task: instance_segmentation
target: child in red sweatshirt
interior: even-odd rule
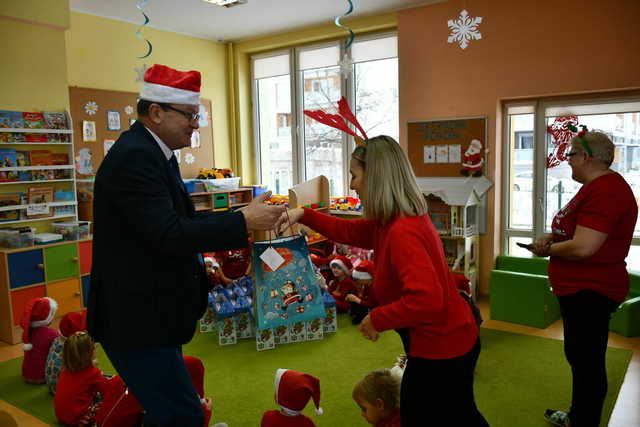
[[[400,411],[399,407],[400,395],[400,384],[401,380],[399,376],[394,375],[389,369],[374,371],[368,374],[355,385],[352,396],[357,405],[359,406],[362,412],[362,416],[371,424],[377,427],[401,427]]]
[[[329,291],[336,301],[336,305],[338,313],[345,313],[349,311],[350,307],[350,302],[346,300],[347,295],[357,293],[356,286],[350,276],[352,265],[351,261],[345,256],[338,255],[329,263],[334,276],[334,279],[329,282],[328,287]]]

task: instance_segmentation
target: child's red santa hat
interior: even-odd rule
[[[52,322],[58,307],[56,301],[51,298],[44,297],[42,298],[35,298],[28,301],[24,308],[20,324],[23,330],[22,337],[24,351],[29,351],[34,347],[30,342],[30,329],[32,328],[46,326]]]
[[[61,318],[59,328],[62,336],[67,338],[77,332],[86,331],[86,309],[79,313],[77,312],[70,312],[66,314]]]
[[[212,266],[212,267],[217,268],[221,267],[220,266],[218,262],[217,262],[215,258],[211,257],[205,257],[204,259],[205,265],[207,262],[211,262]]]
[[[331,259],[330,266],[332,267],[336,266],[344,271],[345,271],[348,275],[353,267],[353,266],[350,260],[346,257],[341,255],[337,255],[332,261]]]
[[[323,411],[320,405],[320,383],[318,379],[311,375],[291,370],[283,369],[277,369],[275,377],[276,403],[286,412],[291,415],[299,415],[306,405],[311,397],[316,407],[316,414],[322,415]]]
[[[144,100],[161,103],[177,104],[196,105],[200,104],[200,96],[201,76],[199,71],[181,71],[159,64],[155,64],[144,73],[144,81],[140,93],[139,98]]]
[[[373,262],[367,260],[363,260],[355,267],[352,273],[353,279],[362,280],[372,280],[374,275],[374,270],[375,270]]]

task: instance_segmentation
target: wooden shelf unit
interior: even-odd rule
[[[198,192],[190,193],[190,196],[194,204],[196,211],[224,211],[245,206],[249,204],[253,198],[253,188],[236,188],[238,189],[226,190],[218,190],[210,192]]]
[[[0,340],[10,344],[15,344],[21,342],[22,329],[19,325],[25,303],[35,297],[51,297],[58,303],[57,318],[71,311],[78,311],[85,307],[89,291],[92,260],[92,239],[75,241],[66,241],[50,244],[14,249],[0,249]]]

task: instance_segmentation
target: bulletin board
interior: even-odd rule
[[[482,171],[486,169],[486,117],[470,117],[468,118],[419,121],[409,122],[407,135],[408,145],[408,155],[415,174],[419,177],[463,177],[463,164],[467,158],[472,162],[477,162],[468,153],[473,140],[479,141],[482,146],[481,152],[482,156]],[[474,141],[473,145],[477,147],[478,143]]]
[[[76,158],[76,172],[78,178],[86,178],[88,174],[79,173],[79,164],[80,150],[88,148],[91,158],[91,170],[95,174],[105,155],[105,141],[116,141],[123,132],[129,129],[131,123],[136,117],[137,93],[76,87],[69,87],[69,92],[71,109],[70,113],[73,120],[74,140],[74,150]],[[201,103],[206,111],[206,126],[202,126],[205,120],[201,118],[201,125],[199,131],[200,148],[185,148],[181,150],[180,159],[180,169],[183,178],[195,178],[200,168],[214,168],[213,143],[213,133],[211,117],[211,101],[201,98]],[[84,121],[94,122],[95,132],[95,141],[84,141]],[[117,115],[119,119],[119,129],[117,125],[118,120],[113,119]],[[87,153],[85,149],[83,156]]]

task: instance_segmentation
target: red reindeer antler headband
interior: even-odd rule
[[[368,138],[364,130],[352,112],[345,98],[343,96],[338,103],[338,110],[339,114],[330,114],[320,110],[304,110],[304,114],[317,121],[339,130],[343,131],[353,136],[357,146],[364,146],[365,142]],[[347,125],[346,120],[352,124],[361,132],[362,136],[360,136]]]

